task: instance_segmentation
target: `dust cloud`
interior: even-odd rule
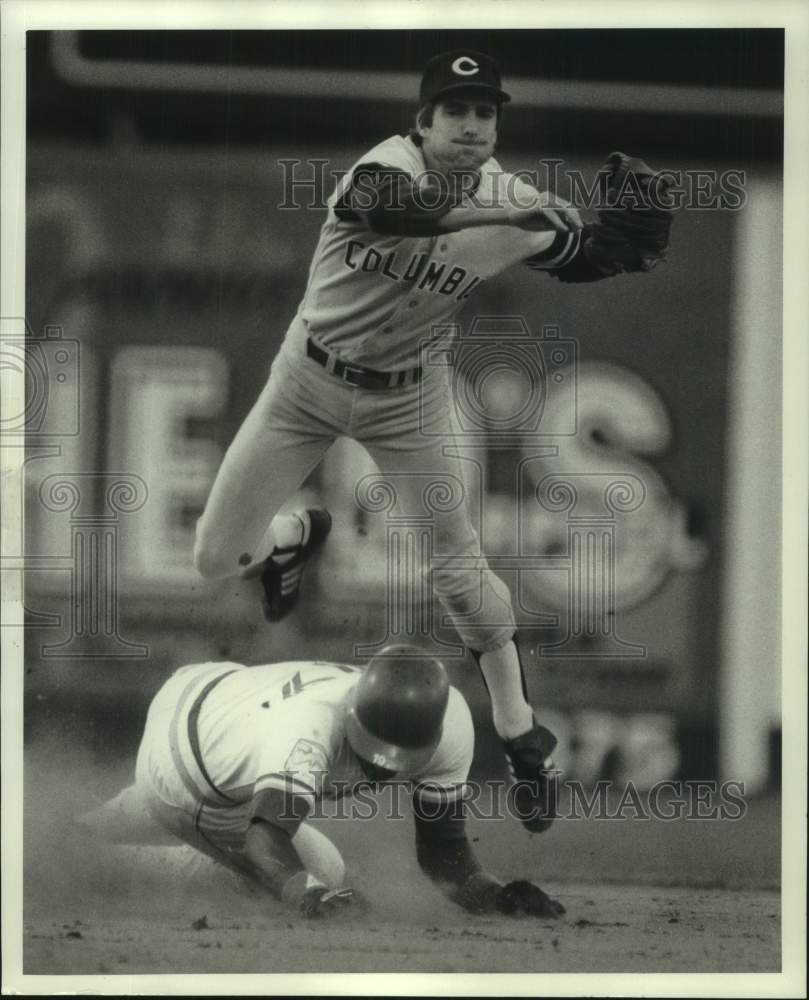
[[[133,779],[134,759],[103,759],[100,754],[50,736],[25,749],[23,884],[25,920],[61,920],[67,925],[129,918],[158,917],[183,924],[206,915],[209,921],[282,916],[283,910],[274,899],[187,845],[162,846],[106,844],[77,819],[110,798]],[[381,815],[372,819],[319,819],[313,824],[336,844],[347,864],[347,883],[357,890],[360,904],[341,915],[341,921],[364,922],[381,918],[414,926],[461,924],[466,916],[440,893],[419,870],[415,858],[411,817],[388,819]]]

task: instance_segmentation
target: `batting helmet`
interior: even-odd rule
[[[393,645],[385,648],[371,660],[351,695],[346,721],[347,736],[351,747],[358,756],[381,768],[395,772],[416,771],[428,762],[440,742],[443,722],[449,695],[449,682],[445,668],[437,659],[425,655],[415,646]]]

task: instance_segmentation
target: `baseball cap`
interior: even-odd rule
[[[449,91],[473,88],[484,92],[495,101],[503,103],[511,100],[510,95],[502,90],[500,72],[496,62],[490,57],[480,52],[469,49],[458,49],[449,52],[438,54],[427,63],[423,73],[420,90],[420,101],[422,105],[434,101],[440,96]]]

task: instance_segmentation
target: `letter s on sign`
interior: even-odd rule
[[[671,417],[655,389],[637,374],[617,365],[601,362],[580,363],[577,379],[567,378],[560,391],[549,391],[541,428],[542,440],[558,444],[558,456],[528,463],[526,496],[543,481],[570,485],[575,494],[575,507],[557,510],[536,502],[528,529],[539,554],[559,556],[568,553],[568,529],[583,521],[608,520],[615,529],[611,567],[614,609],[633,607],[649,598],[672,571],[697,570],[707,555],[705,542],[686,533],[686,506],[670,493],[669,486],[651,462],[670,444],[672,433]],[[541,594],[544,601],[559,609],[568,608],[568,586],[564,574],[542,573]],[[620,492],[614,494],[620,505],[609,507],[611,483],[622,489],[624,483],[635,490],[635,501],[622,509]],[[577,434],[569,435],[562,430],[570,410],[575,407]]]

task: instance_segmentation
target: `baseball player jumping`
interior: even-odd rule
[[[528,880],[504,883],[483,870],[465,833],[464,790],[473,754],[474,732],[469,708],[458,690],[450,686],[442,664],[413,647],[387,647],[364,669],[328,662],[291,662],[249,668],[233,663],[207,663],[181,668],[163,685],[150,706],[137,760],[135,783],[80,821],[92,832],[114,843],[162,842],[166,832],[251,880],[308,917],[319,916],[354,901],[354,889],[344,884],[345,866],[334,843],[305,821],[319,800],[342,798],[364,785],[368,791],[387,781],[407,782],[415,819],[417,860],[422,870],[452,900],[469,911],[558,917],[565,909]],[[147,837],[149,822],[163,837]]]
[[[303,298],[273,364],[267,384],[227,452],[196,530],[195,560],[200,574],[214,578],[238,574],[260,576],[265,592],[264,611],[270,621],[278,620],[296,604],[303,566],[330,533],[331,517],[321,508],[273,518],[339,436],[349,436],[365,447],[383,475],[396,473],[397,511],[410,519],[424,513],[423,476],[463,483],[462,463],[445,446],[451,438],[451,390],[446,370],[422,364],[422,347],[440,342],[456,313],[476,287],[513,264],[526,265],[565,281],[594,281],[626,271],[648,271],[666,252],[672,213],[658,204],[639,203],[661,178],[640,161],[613,153],[604,170],[610,198],[594,223],[583,224],[577,211],[504,172],[493,157],[503,105],[508,102],[495,61],[480,52],[461,50],[435,56],[424,69],[415,129],[406,137],[392,136],[373,148],[350,169],[331,196]],[[508,588],[488,567],[465,502],[448,511],[430,512],[435,548],[430,568],[434,587],[462,639],[477,660],[491,698],[494,722],[515,781],[533,782],[535,812],[525,826],[534,833],[546,829],[555,815],[556,779],[551,757],[557,739],[534,718],[514,637],[515,621]],[[621,200],[624,179],[633,179],[630,204]]]

